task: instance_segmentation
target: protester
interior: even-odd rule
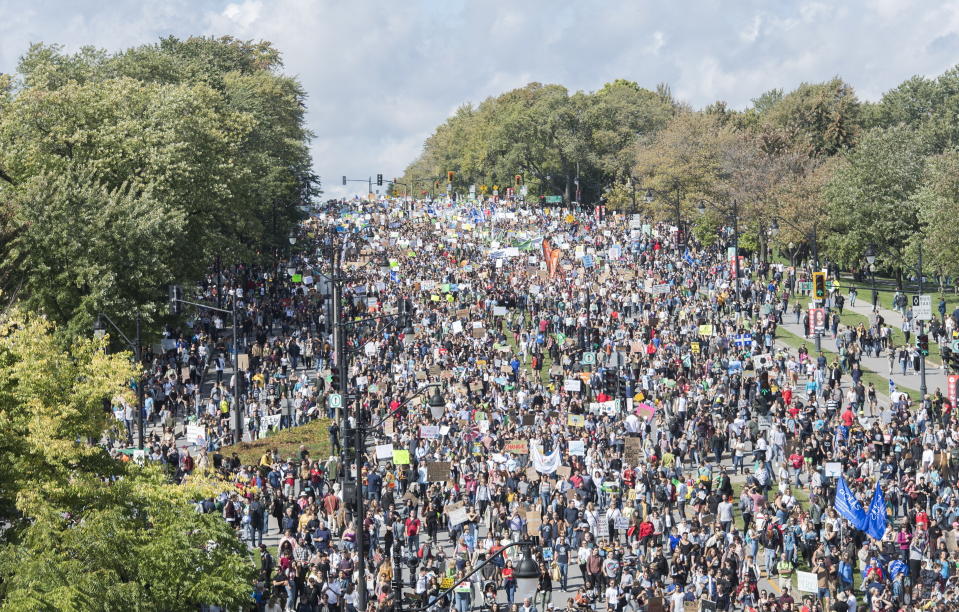
[[[916,405],[903,393],[886,398],[862,382],[861,355],[894,354],[882,316],[854,329],[835,324],[838,353],[816,355],[775,341],[808,270],[743,261],[738,280],[730,274],[727,233],[707,248],[674,227],[623,214],[532,208],[512,202],[335,202],[304,224],[298,244],[309,245],[290,264],[301,271],[296,283],[259,270],[238,270],[223,287],[203,286],[206,297],[236,300],[244,319],[238,343],[247,356],[240,385],[248,437],[335,414],[326,408],[333,342],[326,293],[330,248],[344,249],[346,320],[376,319],[349,329],[348,421],[330,425],[333,457],[264,455],[256,466],[218,452],[229,440],[230,375],[228,342],[216,321],[196,320],[190,333],[171,330],[169,352],[154,357],[153,410],[203,429],[202,447],[191,469],[179,459],[186,446],[151,433],[152,457],[176,456],[180,472],[189,473],[201,462],[236,482],[237,494],[203,502],[203,512],[219,511],[255,547],[272,528],[282,534],[274,555],[262,547],[263,584],[273,586],[258,610],[280,600],[287,610],[356,608],[360,541],[365,552],[368,609],[392,608],[402,579],[407,609],[428,604],[461,612],[511,603],[526,611],[604,605],[610,610],[683,609],[688,602],[704,602],[710,609],[813,610],[855,605],[857,592],[873,610],[956,606],[959,433],[949,402],[937,393]],[[340,435],[360,414],[363,423],[379,423],[360,452],[365,515],[357,518],[340,482]],[[517,598],[517,576],[526,542],[537,571],[536,592]],[[430,406],[428,393],[404,404],[427,383],[440,383],[445,407]],[[199,385],[208,367],[215,371],[210,393]],[[396,319],[402,303],[411,320]],[[803,592],[807,572],[816,588]]]

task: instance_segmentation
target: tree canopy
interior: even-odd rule
[[[472,184],[489,196],[493,187],[513,186],[513,175],[521,174],[532,201],[543,195],[563,195],[566,203],[576,199],[576,179],[584,205],[602,201],[614,209],[634,210],[693,229],[705,241],[718,226],[728,222],[732,201],[738,202],[740,243],[766,257],[774,246],[794,251],[847,265],[861,265],[868,246],[876,248],[880,266],[899,278],[915,264],[920,241],[932,272],[945,276],[959,273],[952,254],[951,235],[941,221],[959,210],[959,195],[953,180],[959,137],[959,65],[934,78],[915,76],[890,90],[877,102],[861,102],[852,85],[837,77],[818,83],[803,83],[790,92],[774,88],[758,95],[746,109],[734,110],[721,100],[696,111],[672,96],[667,85],[650,90],[618,78],[594,92],[568,92],[562,85],[533,83],[482,102],[477,108],[466,104],[425,142],[423,152],[406,170],[402,183],[417,177],[417,196],[435,181],[444,191],[447,171],[456,172],[452,190],[463,195]],[[702,201],[711,212],[702,219],[697,210]]]
[[[167,283],[188,283],[199,279],[217,255],[227,263],[250,261],[279,247],[300,215],[300,206],[318,194],[319,179],[312,174],[308,145],[311,135],[304,125],[304,93],[297,80],[280,74],[280,55],[269,43],[251,43],[228,38],[169,39],[113,54],[91,48],[67,55],[58,46],[33,45],[22,58],[16,74],[0,80],[0,195],[3,205],[0,258],[3,284],[24,303],[65,324],[66,333],[80,333],[101,309],[128,323],[138,310],[148,322],[157,319]]]
[[[104,408],[103,399],[131,393],[129,383],[134,374],[128,353],[106,354],[107,339],[76,339],[66,347],[51,321],[13,307],[0,316],[0,520],[6,526],[0,537],[0,601],[6,610],[138,609],[147,610],[192,610],[207,602],[238,608],[248,601],[253,568],[248,552],[219,515],[198,514],[191,502],[222,488],[214,482],[192,481],[183,486],[173,484],[158,468],[118,462],[96,443],[116,421]]]

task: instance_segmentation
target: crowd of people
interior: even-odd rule
[[[957,609],[959,428],[948,400],[938,391],[917,402],[902,392],[889,397],[862,378],[861,355],[890,350],[877,312],[867,329],[835,327],[839,351],[815,353],[781,343],[783,317],[800,317],[808,298],[793,291],[805,272],[743,256],[736,267],[726,258],[731,236],[724,232],[707,248],[676,227],[614,212],[534,208],[511,202],[466,202],[335,201],[303,224],[290,266],[297,274],[239,269],[198,289],[210,300],[237,301],[242,314],[239,398],[247,437],[327,417],[332,456],[267,452],[253,466],[220,449],[234,438],[228,424],[233,395],[225,326],[213,319],[197,320],[191,330],[170,330],[169,351],[155,357],[147,411],[156,422],[149,457],[168,462],[182,475],[200,467],[218,470],[237,484],[235,493],[200,502],[199,511],[220,513],[258,552],[261,576],[253,587],[256,610],[360,610],[416,609],[497,610],[858,610]],[[347,333],[349,394],[340,413],[328,401],[334,363],[328,272],[331,247],[345,254],[345,319],[374,318]],[[834,506],[840,477],[866,507],[878,482],[886,499],[888,527],[879,540],[854,527]],[[349,456],[358,451],[364,515],[354,512]],[[375,424],[361,449],[349,449],[343,438],[354,426]],[[427,400],[426,384],[439,386],[442,404]],[[535,567],[535,592],[523,593],[531,562]],[[186,418],[186,444],[173,431]],[[130,412],[121,408],[118,417],[130,427]],[[263,543],[272,532],[279,546]]]

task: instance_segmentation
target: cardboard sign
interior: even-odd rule
[[[627,461],[632,467],[638,464],[643,454],[642,447],[642,439],[637,437],[629,437],[625,439],[624,455]]]
[[[573,427],[585,427],[585,419],[583,415],[569,414],[567,420],[567,425]]]
[[[451,462],[427,462],[427,480],[430,482],[447,482],[450,478],[451,466]]]
[[[567,466],[558,466],[556,473],[558,476],[564,480],[567,480],[571,475],[571,468]]]
[[[523,426],[533,426],[535,422],[535,415],[531,414],[523,414],[521,422]]]
[[[395,465],[410,465],[410,455],[408,450],[393,450],[392,457],[392,463]]]
[[[440,426],[420,426],[420,438],[429,439],[436,439],[441,437],[440,430]]]
[[[528,440],[524,439],[515,439],[507,442],[504,448],[504,452],[515,454],[529,454]]]
[[[581,440],[571,440],[568,444],[568,451],[571,456],[585,456],[586,453],[585,448],[585,442]]]
[[[239,370],[244,371],[249,369],[249,355],[245,353],[237,355],[238,366]]]
[[[393,456],[393,444],[385,444],[383,445],[376,445],[375,450],[377,460],[391,460]]]
[[[813,572],[797,571],[797,589],[803,592],[818,593],[818,586],[817,575]]]
[[[606,512],[602,512],[597,516],[596,523],[596,533],[597,537],[602,538],[609,538],[609,523]]]
[[[465,507],[460,506],[460,507],[448,511],[447,515],[451,526],[456,526],[466,522],[469,518],[468,513]]]
[[[581,389],[581,381],[576,379],[566,379],[564,382],[564,390],[571,392],[579,392]]]

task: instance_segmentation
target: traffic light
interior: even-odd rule
[[[813,272],[813,282],[814,296],[816,300],[824,300],[826,296],[825,272]]]
[[[383,175],[381,174],[377,174],[377,184],[378,186],[382,186],[383,184]]]
[[[945,345],[941,347],[940,352],[941,359],[944,365],[949,370],[953,370],[953,363],[959,356],[953,354],[950,346],[945,346]]]
[[[344,174],[342,177],[342,182],[343,186],[346,186],[347,182],[347,178]]]
[[[330,383],[330,389],[336,391],[340,389],[340,380],[341,382],[340,370],[338,366],[332,366],[330,369],[331,374]]]
[[[434,188],[438,189],[440,185],[440,183],[437,179],[435,182],[434,180]]]
[[[917,344],[919,351],[922,356],[929,356],[929,339],[928,334],[923,333],[917,336]]]
[[[171,314],[178,315],[182,312],[181,301],[183,297],[182,288],[177,285],[169,285],[169,299]]]
[[[454,171],[448,171],[447,174],[447,182],[452,184],[455,173]]]
[[[515,184],[518,188],[522,183],[522,175],[518,174],[514,176],[515,180]]]

